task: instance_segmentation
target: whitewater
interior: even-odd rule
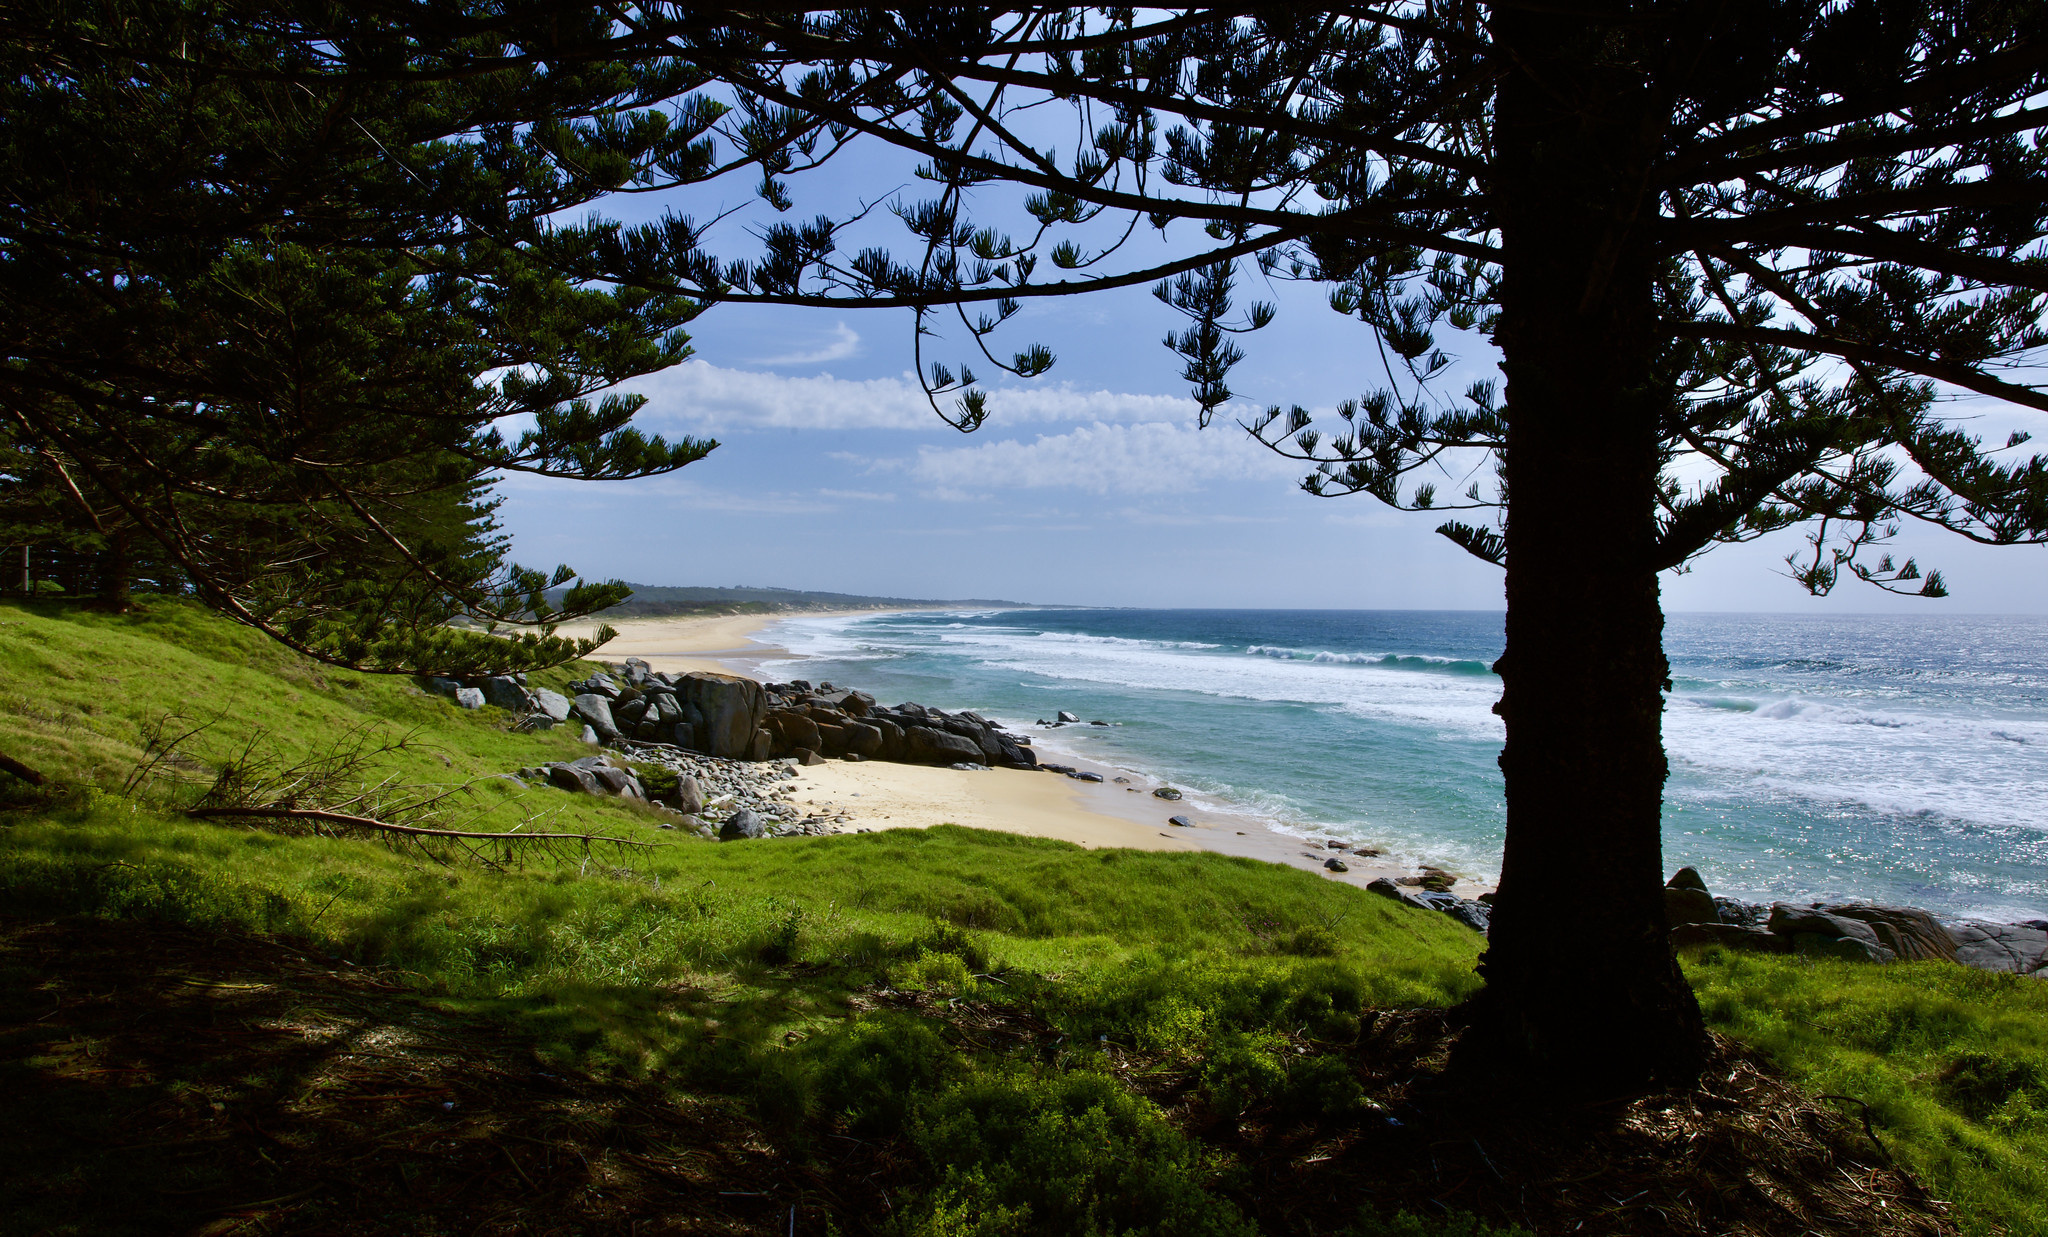
[[[1288,832],[1344,837],[1488,881],[1497,875],[1505,812],[1500,772],[1499,682],[1490,669],[1502,646],[1501,615],[1485,612],[1118,610],[1023,610],[790,618],[765,636],[807,660],[762,668],[778,676],[843,681],[887,699],[974,710],[1031,732],[1043,754],[1070,753],[1173,782],[1204,812],[1258,820]],[[1663,730],[1671,765],[1663,824],[1668,866],[1696,865],[1717,891],[1752,898],[1868,898],[2007,920],[2048,916],[2048,619],[2030,616],[1843,616],[1671,615],[1665,640],[1673,671]],[[1112,725],[1037,729],[1062,709]]]

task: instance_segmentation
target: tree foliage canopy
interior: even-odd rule
[[[700,459],[714,443],[647,437],[628,424],[642,401],[601,392],[688,355],[682,327],[700,306],[677,292],[585,284],[526,244],[540,222],[613,188],[622,172],[603,160],[581,161],[559,132],[648,84],[618,64],[504,67],[455,79],[337,77],[334,56],[346,52],[358,67],[403,68],[409,41],[395,33],[348,43],[345,27],[277,21],[275,13],[232,4],[110,0],[104,3],[10,6],[0,22],[0,307],[0,414],[14,459],[8,486],[77,534],[154,538],[207,601],[315,656],[374,669],[494,671],[560,661],[592,646],[553,637],[551,623],[616,602],[622,585],[581,585],[555,606],[542,593],[574,578],[506,566],[477,483],[494,471],[599,479],[654,475]],[[495,641],[446,628],[453,617],[541,624],[542,633]],[[602,239],[549,225],[551,256]]]

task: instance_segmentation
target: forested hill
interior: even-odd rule
[[[886,597],[767,587],[678,587],[629,584],[633,596],[602,614],[608,618],[647,617],[715,613],[735,613],[849,609],[989,607],[1026,608],[1034,603],[989,599],[941,599]]]

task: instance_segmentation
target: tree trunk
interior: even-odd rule
[[[1700,1013],[1668,947],[1661,888],[1662,695],[1667,679],[1654,549],[1659,422],[1674,396],[1655,370],[1654,255],[1640,221],[1656,214],[1645,170],[1667,123],[1641,58],[1599,21],[1502,6],[1491,24],[1509,70],[1497,96],[1497,206],[1505,270],[1498,337],[1507,383],[1506,649],[1500,664],[1508,829],[1468,1059],[1527,1083],[1605,1094],[1692,1076],[1707,1044]]]
[[[98,555],[101,575],[98,606],[114,613],[125,613],[132,607],[131,578],[133,574],[132,535],[124,531],[108,536],[106,548]]]

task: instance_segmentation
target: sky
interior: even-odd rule
[[[1365,495],[1316,499],[1297,488],[1303,468],[1258,446],[1226,412],[1199,430],[1178,360],[1161,341],[1185,322],[1140,287],[1078,297],[1031,300],[993,339],[998,356],[1043,342],[1059,359],[1044,377],[990,383],[990,421],[971,435],[952,430],[930,407],[915,381],[909,312],[716,305],[690,325],[693,359],[622,387],[649,397],[635,424],[652,433],[717,438],[716,451],[673,475],[632,481],[581,483],[508,476],[499,515],[520,563],[651,585],[768,586],[914,598],[980,598],[1090,606],[1387,609],[1501,609],[1501,573],[1433,532],[1443,516],[1393,511]],[[2048,547],[1978,547],[1936,530],[1906,530],[1893,549],[1945,574],[1953,596],[1943,602],[1891,596],[1854,580],[1815,600],[1787,578],[1783,557],[1804,547],[1798,530],[1712,551],[1663,583],[1667,611],[2048,613]],[[1239,416],[1273,403],[1323,410],[1386,383],[1371,332],[1328,308],[1319,286],[1268,282],[1248,268],[1239,292],[1278,305],[1274,324],[1242,338],[1248,357],[1229,376]],[[796,180],[795,220],[915,182],[884,155]],[[606,202],[606,212],[632,220],[668,207],[703,218],[740,206],[712,237],[721,257],[742,254],[760,213],[739,184],[682,199]],[[1983,401],[1952,406],[1988,439],[2042,427],[2040,415]],[[1457,362],[1441,382],[1448,393],[1498,373],[1483,339],[1450,340]],[[1140,229],[1138,257],[1201,238],[1177,222],[1162,242]],[[904,249],[901,223],[875,211],[872,236]],[[926,353],[957,368],[967,344],[957,336]],[[1450,475],[1441,488],[1461,491],[1471,478]]]

